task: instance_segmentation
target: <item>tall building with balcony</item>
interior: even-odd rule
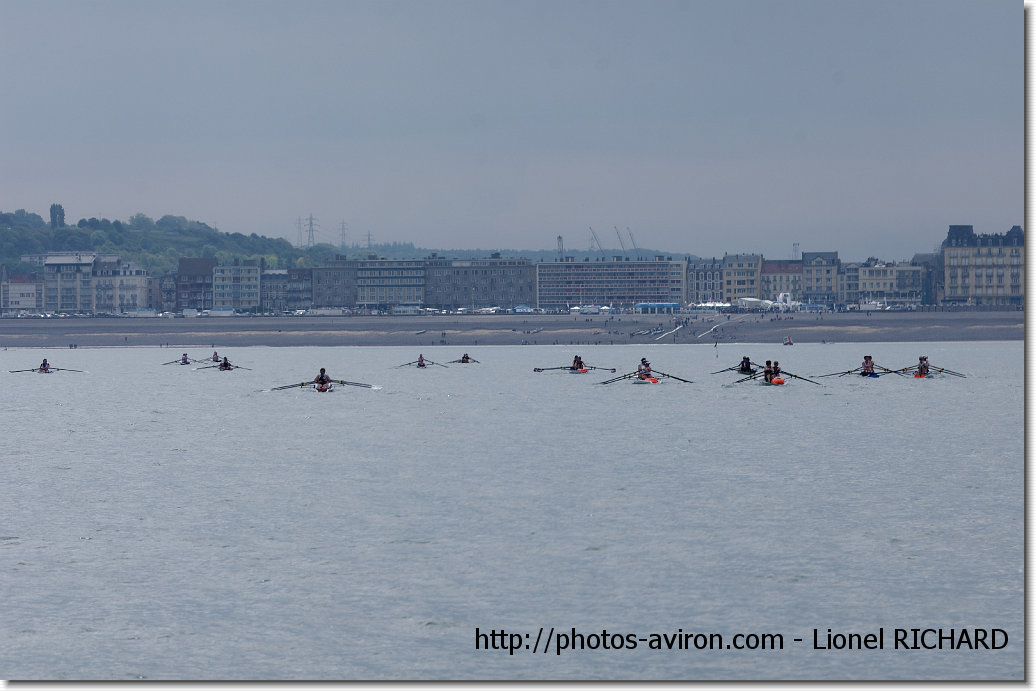
[[[860,303],[877,303],[889,305],[921,305],[924,301],[925,266],[904,262],[894,263],[884,262],[872,258],[858,267],[858,289],[857,298]]]
[[[334,260],[329,261],[325,266],[312,268],[312,277],[313,307],[328,308],[353,306],[357,305],[357,261],[348,259],[342,255],[337,255]]]
[[[0,264],[0,315],[38,314],[42,312],[43,298],[43,278],[37,271],[30,274],[8,274],[5,267]]]
[[[309,268],[288,268],[287,273],[286,302],[286,310],[306,310],[313,307],[313,270]]]
[[[842,291],[841,270],[841,263],[836,252],[802,252],[803,278],[803,302],[825,305],[833,305],[839,303]]]
[[[523,258],[504,258],[495,252],[491,257],[474,259],[447,259],[433,255],[425,260],[425,305],[435,309],[455,310],[462,307],[474,310],[489,307],[511,308],[521,305],[530,305],[535,302],[536,270],[530,260]]]
[[[205,258],[180,258],[178,264],[176,298],[176,310],[182,310],[186,308],[200,310],[211,309],[213,305],[213,272],[218,263],[216,258],[207,257]]]
[[[231,309],[238,311],[253,311],[258,309],[260,302],[261,271],[258,262],[254,260],[246,260],[229,265],[218,265],[213,270],[213,309]]]
[[[952,225],[942,245],[944,280],[944,304],[978,306],[1009,305],[1022,306],[1024,302],[1024,230],[1016,225],[1004,234],[976,234],[972,225]]]
[[[760,275],[762,298],[768,300],[776,300],[780,294],[788,294],[791,300],[800,301],[802,297],[802,260],[765,260],[761,262]]]
[[[740,298],[763,299],[761,273],[763,259],[761,255],[755,254],[729,254],[724,256],[723,265],[723,302],[734,303]]]
[[[93,267],[94,303],[94,312],[117,315],[151,307],[150,287],[151,281],[147,271],[131,262],[116,257],[96,260]]]
[[[560,262],[541,262],[536,265],[537,308],[558,309],[581,305],[599,305],[617,308],[632,308],[639,303],[687,304],[687,259],[675,260],[670,257],[657,256],[652,260],[630,260],[615,256],[611,259],[575,261],[570,257]]]
[[[688,303],[694,304],[722,302],[724,298],[723,267],[723,260],[715,258],[707,259],[703,258],[687,259],[687,277],[686,286]]]
[[[288,278],[288,270],[282,269],[263,269],[261,273],[260,290],[260,307],[263,312],[284,312],[287,308]]]
[[[43,258],[43,310],[50,313],[83,314],[95,313],[94,261],[109,262],[119,260],[118,255],[87,252],[69,252],[67,253],[47,253]]]
[[[353,260],[356,268],[356,306],[367,309],[386,310],[398,306],[420,306],[424,304],[425,294],[425,271],[424,260],[414,259],[381,259],[370,257],[365,260]]]

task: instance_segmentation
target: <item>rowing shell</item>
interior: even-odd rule
[[[331,383],[327,384],[315,384],[311,387],[312,391],[322,393],[330,392],[334,390],[334,385]]]
[[[653,377],[641,378],[635,378],[631,378],[634,384],[654,384],[661,383],[659,379]]]
[[[569,368],[568,371],[571,374],[584,374],[588,373],[588,369],[579,369]]]

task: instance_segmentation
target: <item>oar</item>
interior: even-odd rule
[[[332,382],[343,385],[355,386],[369,388],[374,388],[374,385],[370,384],[354,382],[347,381],[341,380],[332,380]]]
[[[598,370],[607,371],[612,373],[616,373],[616,368],[605,368],[593,366],[587,366],[585,367],[589,370]]]
[[[10,370],[9,371],[10,373],[27,372],[36,372],[40,369],[36,368],[30,368],[32,369]]]
[[[753,380],[759,377],[758,373],[746,377],[738,380],[737,380],[733,383],[738,383],[750,380]]]
[[[628,379],[637,373],[631,372],[621,376],[605,381],[601,382],[597,384],[609,384],[621,380]]]
[[[862,371],[863,368],[864,367],[860,366],[844,373],[839,374],[840,377],[846,375],[856,373]]]
[[[842,376],[853,373],[861,368],[856,368],[848,371],[842,371],[816,376],[819,378],[823,377],[836,376]]]
[[[906,376],[903,372],[899,370],[892,370],[876,364],[874,365],[884,371],[884,372],[880,374],[896,374],[902,376]]]
[[[718,374],[729,371],[738,369],[740,367],[740,363],[739,365],[733,366],[717,371],[708,374]]]
[[[51,371],[65,371],[82,373],[87,371],[85,371],[65,368],[53,368],[52,366]]]
[[[434,365],[438,365],[445,368],[448,368],[448,366],[443,364],[431,361],[426,360],[425,363],[428,364]]]
[[[941,373],[945,372],[947,374],[963,378],[967,376],[961,373],[932,365],[929,367]]]
[[[822,384],[814,381],[794,374],[787,371],[782,370],[780,374],[789,376],[798,379],[822,386]]]
[[[674,376],[670,374],[655,370],[656,371],[652,371],[652,375],[660,375],[683,382],[688,383],[694,383],[691,381],[687,380]]]
[[[274,387],[267,391],[274,391],[287,389],[299,387],[304,387],[313,383],[312,381],[308,382],[303,382],[296,384],[292,384]]]
[[[569,366],[558,366],[560,367],[540,368],[534,368],[534,372],[540,372],[552,370],[566,370],[572,368]]]
[[[416,361],[413,361],[396,366],[394,366],[398,368],[400,367],[404,367],[415,364],[419,361],[414,360]]]
[[[450,363],[462,363],[466,362],[461,359],[455,359],[457,360],[447,361]],[[480,362],[475,359],[469,358],[468,363],[478,363]]]

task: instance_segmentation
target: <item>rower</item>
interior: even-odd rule
[[[180,363],[183,364],[189,364],[190,362],[189,358],[187,353],[183,353]]]
[[[220,359],[217,352],[215,350],[212,356],[212,361],[215,362],[219,362]]]
[[[746,374],[750,374],[754,373],[750,359],[746,354],[742,360],[738,367],[739,372]]]
[[[326,392],[330,389],[332,380],[326,373],[325,368],[321,367],[318,375],[314,378],[313,383],[317,391],[322,392]]]
[[[639,379],[644,380],[651,378],[651,368],[650,363],[645,359],[647,358],[642,357],[641,361],[637,368],[637,375]]]
[[[928,357],[925,355],[921,355],[919,358],[919,363],[917,367],[917,373],[923,377],[929,374],[930,367],[928,361]]]
[[[861,376],[869,376],[874,374],[874,363],[870,355],[865,355],[863,362],[861,366]]]
[[[50,365],[47,359],[45,357],[38,369],[40,373],[50,373]]]
[[[225,356],[219,366],[219,370],[231,370],[233,367],[226,356]]]
[[[575,355],[573,362],[570,369],[573,370],[581,370],[585,369],[585,365],[580,356],[579,355]]]
[[[465,353],[460,360],[461,363],[469,363],[470,361],[469,355]]]
[[[763,372],[764,382],[771,382],[774,376],[773,366],[770,360],[766,360]]]
[[[779,366],[779,362],[775,360],[773,363],[773,370],[771,378],[771,382],[774,379],[779,378],[781,374],[781,370]]]
[[[419,354],[419,357],[417,361],[417,367],[426,367],[425,361],[423,357],[423,354]]]

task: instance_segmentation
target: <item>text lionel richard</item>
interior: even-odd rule
[[[891,648],[912,650],[925,649],[1002,649],[1008,645],[1008,635],[1005,630],[997,628],[896,628],[891,630]],[[839,650],[886,649],[886,628],[880,627],[877,632],[863,633],[851,633],[836,632],[829,628],[824,632],[818,629],[813,629],[813,648],[819,650]]]

